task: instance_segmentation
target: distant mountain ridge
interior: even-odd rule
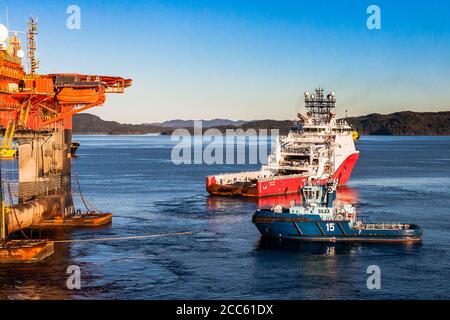
[[[78,114],[73,117],[73,134],[100,134],[123,135],[149,134],[152,133],[160,133],[168,129],[160,126],[148,125],[122,124],[118,122],[114,121],[107,121],[103,120],[99,117],[91,114]]]
[[[450,111],[436,112],[419,112],[405,111],[385,115],[379,114],[372,114],[364,116],[348,118],[347,121],[362,135],[393,135],[402,136],[433,135],[437,136],[444,135],[450,135]]]
[[[221,126],[240,126],[248,121],[238,120],[221,119],[217,119],[209,120],[201,120],[203,128],[209,128]],[[170,128],[182,128],[193,127],[196,120],[188,120],[174,119],[176,120],[171,120],[160,123],[152,123],[148,125],[167,127]]]
[[[347,118],[347,121],[362,135],[404,135],[408,136],[421,135],[450,135],[450,111],[436,112],[419,112],[405,111],[385,115],[379,114],[371,114],[364,116]],[[165,135],[169,135],[177,128],[185,128],[192,132],[193,120],[172,120],[161,123],[143,124],[122,124],[115,121],[106,121],[97,116],[89,114],[79,114],[74,116],[73,129],[73,134],[106,134],[117,135],[150,134],[159,133]],[[280,134],[286,134],[294,121],[290,120],[267,120],[245,121],[240,120],[236,121],[224,119],[215,119],[201,122],[204,130],[214,127],[223,132],[227,129],[236,129],[240,128],[244,130],[251,129],[259,130],[262,129],[276,129],[280,130]]]

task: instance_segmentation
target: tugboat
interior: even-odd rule
[[[361,242],[384,243],[418,243],[422,241],[423,231],[419,226],[413,224],[391,223],[365,223],[357,219],[355,207],[350,204],[343,204],[336,200],[336,189],[337,183],[334,179],[326,185],[307,185],[302,189],[303,202],[301,206],[294,205],[289,208],[284,208],[278,204],[271,209],[259,209],[253,217],[253,222],[259,230],[263,237],[289,239],[305,241],[336,242]]]

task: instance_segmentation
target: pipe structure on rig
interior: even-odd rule
[[[28,228],[40,222],[44,219],[48,219],[57,216],[62,209],[62,196],[48,196],[23,203],[17,204],[7,209],[6,223],[7,227],[7,234],[11,234],[20,230]]]
[[[38,136],[22,140],[19,145],[19,180],[18,189],[16,194],[18,203],[8,208],[6,220],[8,234],[27,228],[39,223],[43,220],[53,218],[58,216],[63,217],[70,215],[74,211],[73,204],[71,182],[71,163],[70,158],[71,130],[67,129],[62,129],[42,136]],[[11,190],[5,190],[6,195]]]

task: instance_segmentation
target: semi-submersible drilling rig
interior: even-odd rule
[[[0,130],[3,134],[3,142],[0,148],[0,159],[14,158],[18,151],[18,187],[12,192],[9,184],[3,180],[0,184],[1,209],[0,224],[0,263],[41,261],[53,253],[53,241],[23,239],[13,236],[21,230],[30,228],[72,226],[97,226],[111,222],[111,214],[97,214],[81,215],[74,209],[71,180],[71,155],[72,121],[73,115],[104,103],[106,94],[111,93],[124,93],[125,88],[131,86],[132,80],[119,77],[73,74],[54,74],[42,75],[37,73],[38,62],[35,57],[37,28],[36,20],[31,18],[28,25],[27,38],[27,53],[23,50],[17,33],[10,32],[4,25],[0,25]],[[24,59],[28,59],[29,71],[25,71],[23,64]],[[18,144],[17,150],[12,147],[13,138]],[[17,240],[12,240],[11,235]]]

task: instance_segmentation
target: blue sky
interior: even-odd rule
[[[5,23],[5,13],[8,6],[11,29],[26,30],[26,19],[31,15],[38,17],[40,34],[38,40],[41,73],[69,72],[115,75],[133,78],[135,85],[123,96],[109,96],[106,105],[91,111],[106,119],[132,123],[153,122],[176,118],[191,119],[231,118],[236,119],[292,119],[303,106],[303,92],[319,86],[335,91],[338,99],[338,114],[343,115],[347,108],[350,115],[390,112],[404,110],[429,111],[450,110],[450,18],[450,1],[378,1],[351,0],[343,1],[318,0],[314,1],[224,1],[132,1],[120,0],[62,1],[0,0],[0,22]],[[381,7],[382,30],[369,30],[366,26],[367,15],[366,10],[371,3]],[[81,30],[66,29],[67,8],[72,3],[81,8]]]

